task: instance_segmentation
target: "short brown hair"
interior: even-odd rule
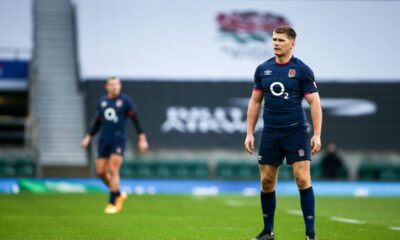
[[[281,26],[277,28],[274,31],[274,33],[286,34],[288,37],[294,40],[295,40],[297,35],[294,29],[288,26]]]
[[[119,78],[115,76],[113,76],[109,77],[106,81],[107,84],[108,82],[115,79],[120,80]]]

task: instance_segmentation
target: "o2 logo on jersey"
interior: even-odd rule
[[[273,95],[276,96],[280,96],[284,95],[283,99],[289,99],[289,93],[285,92],[285,88],[283,84],[280,82],[273,82],[270,86],[270,90]],[[280,90],[276,91],[278,87],[280,88]]]
[[[104,112],[104,116],[106,120],[110,121],[114,121],[112,122],[116,123],[118,122],[118,117],[114,108],[107,108]]]

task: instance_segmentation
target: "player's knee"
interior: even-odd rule
[[[261,179],[261,187],[263,192],[270,192],[274,190],[276,181],[275,180],[274,178],[263,176]]]
[[[106,171],[100,170],[98,172],[97,170],[97,175],[98,177],[103,179],[107,177],[106,174],[107,176]]]
[[[120,164],[116,162],[111,162],[109,165],[109,170],[112,175],[116,174],[118,173],[120,168]]]
[[[117,167],[113,167],[111,168],[110,166],[110,173],[113,177],[114,176],[119,173],[119,169],[115,168]]]
[[[310,184],[310,180],[308,176],[302,175],[296,175],[295,178],[297,186],[299,189],[303,189],[309,187]]]

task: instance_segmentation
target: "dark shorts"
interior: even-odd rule
[[[286,163],[290,165],[297,161],[311,160],[310,136],[305,125],[300,127],[284,129],[275,129],[267,128],[263,129],[259,151],[259,164],[279,165],[283,165],[283,161],[286,157]]]
[[[107,158],[112,154],[117,154],[122,156],[124,154],[125,148],[125,138],[100,138],[98,142],[98,157],[101,158]]]

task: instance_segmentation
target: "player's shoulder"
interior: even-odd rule
[[[104,95],[102,95],[99,99],[99,103],[101,103],[108,100],[108,98],[106,94]]]
[[[125,101],[132,102],[133,102],[133,99],[129,96],[123,93],[120,93],[120,94],[119,98]]]
[[[273,66],[275,62],[274,57],[271,58],[266,60],[260,64],[259,63],[259,68],[264,68]]]
[[[296,57],[293,57],[292,62],[292,64],[297,65],[303,72],[308,73],[313,72],[311,68],[305,63],[300,59]]]
[[[104,95],[100,97],[97,102],[97,107],[100,108],[100,107],[103,108],[108,105],[108,100],[107,95]]]
[[[255,72],[255,76],[260,76],[261,73],[268,69],[272,68],[274,63],[274,58],[269,58],[271,59],[268,59],[258,65]]]
[[[107,94],[105,94],[101,96],[100,99],[100,100],[104,100],[109,98],[108,97]]]

